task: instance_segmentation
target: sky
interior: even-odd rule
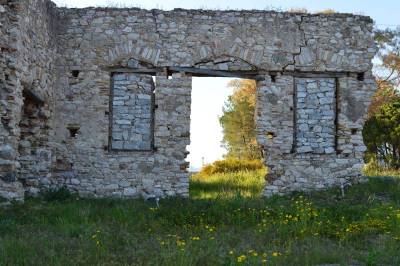
[[[193,80],[192,90],[191,121],[191,145],[187,148],[190,152],[187,159],[190,163],[191,170],[196,170],[201,167],[203,163],[211,163],[216,160],[221,159],[226,152],[221,146],[221,142],[223,137],[222,129],[219,123],[219,118],[222,114],[222,108],[224,103],[233,92],[233,89],[227,87],[227,83],[233,79],[229,78],[214,78],[194,77]]]
[[[327,9],[332,9],[338,12],[367,15],[373,18],[377,27],[382,28],[394,28],[400,25],[400,0],[337,0],[333,1],[311,0],[199,0],[139,0],[135,1],[129,0],[53,0],[58,6],[77,7],[81,8],[92,6],[135,7],[150,9],[154,8],[159,9],[170,10],[176,8],[196,9],[200,8],[205,9],[255,9],[268,10],[272,9],[282,11],[292,8],[304,8],[311,12],[315,12]],[[201,167],[203,162],[210,163],[218,159],[221,159],[226,151],[221,147],[222,135],[222,130],[219,124],[219,117],[222,113],[222,108],[224,103],[233,90],[226,86],[230,79],[224,78],[193,78],[191,125],[191,145],[187,148],[190,152],[188,159],[191,169],[197,169]]]

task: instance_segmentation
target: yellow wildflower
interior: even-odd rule
[[[180,247],[185,246],[185,242],[186,241],[177,239],[176,243],[178,244],[176,245]]]
[[[281,253],[276,251],[274,252],[272,252],[272,256],[275,257],[277,257],[281,255]]]
[[[240,255],[242,256],[237,257],[237,262],[241,263],[242,262],[246,260],[246,256],[244,255]]]

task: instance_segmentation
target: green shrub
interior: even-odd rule
[[[73,194],[71,192],[67,187],[63,186],[64,187],[54,188],[49,188],[42,191],[41,194],[42,198],[47,201],[65,201],[69,200],[73,198]]]
[[[390,102],[382,105],[376,113],[366,121],[363,130],[363,139],[365,144],[368,149],[369,156],[365,159],[376,159],[376,161],[381,166],[387,168],[400,169],[400,157],[399,153],[400,149],[400,96],[399,98],[395,98]]]
[[[5,202],[7,202],[7,199],[1,196],[0,197],[0,203]]]
[[[227,158],[229,159],[220,160],[213,162],[215,163],[209,164],[207,165],[202,168],[199,174],[204,175],[209,175],[219,173],[232,173],[242,171],[253,171],[258,170],[266,168],[261,160],[243,160],[231,158]]]

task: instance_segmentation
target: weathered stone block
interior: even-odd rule
[[[17,176],[15,172],[10,172],[0,175],[0,179],[1,179],[5,182],[9,183],[14,182],[17,180],[16,176]]]

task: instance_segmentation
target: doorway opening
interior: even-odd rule
[[[190,153],[187,160],[190,164],[190,197],[194,199],[227,199],[237,197],[260,197],[265,185],[266,168],[264,167],[262,149],[257,143],[255,129],[256,84],[255,80],[236,78],[208,77],[194,77],[192,89],[191,124],[191,143],[188,149]]]

